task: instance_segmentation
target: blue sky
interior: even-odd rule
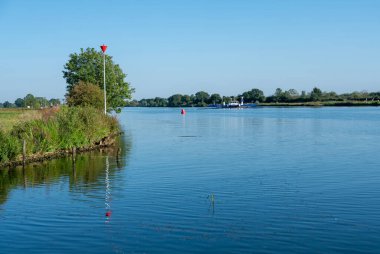
[[[63,1],[0,0],[1,55],[0,60],[0,101],[8,100],[12,101],[29,93],[46,97],[64,98],[66,84],[62,76],[63,66],[72,52],[78,52],[80,48],[93,47],[97,48],[103,43],[110,45],[107,51],[128,75],[127,80],[136,90],[134,98],[161,96],[167,97],[175,93],[191,94],[200,90],[227,95],[234,95],[255,87],[263,90],[267,95],[272,94],[277,87],[310,91],[315,85],[326,91],[333,90],[339,92],[369,90],[380,91],[380,1],[375,0],[185,0]]]

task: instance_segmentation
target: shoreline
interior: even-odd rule
[[[378,101],[372,101],[370,102],[310,102],[290,103],[260,103],[256,105],[258,106],[273,107],[376,107],[380,106],[380,102]]]
[[[102,148],[109,147],[115,144],[116,137],[121,136],[124,132],[118,132],[108,135],[110,136],[105,137],[100,140],[89,146],[83,147],[74,147],[71,149],[60,150],[52,152],[47,152],[40,154],[33,154],[25,156],[25,161],[23,160],[23,156],[21,155],[15,160],[4,162],[6,163],[0,163],[0,170],[8,167],[13,168],[18,166],[22,166],[33,163],[40,163],[54,159],[61,158],[67,156],[74,155],[77,153],[82,153],[91,151]]]
[[[257,103],[256,106],[250,108],[261,107],[380,107],[380,101],[361,102],[345,101],[347,102],[341,101],[331,101],[329,102],[293,102],[287,103],[283,102],[273,103],[267,103],[263,102],[261,103]],[[151,106],[128,106],[124,108],[197,108],[204,109],[211,108],[208,106],[203,107],[201,106],[178,106],[174,107],[166,106],[159,107]]]

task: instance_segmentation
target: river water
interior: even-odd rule
[[[21,168],[0,170],[0,253],[298,253],[380,253],[380,108],[261,108],[238,110],[222,110],[188,109],[185,116],[180,115],[180,109],[150,109],[126,108],[119,116],[125,132],[119,143],[120,157],[116,148],[78,155],[74,165],[69,157]]]

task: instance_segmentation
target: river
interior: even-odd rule
[[[180,109],[156,108],[127,108],[118,116],[125,132],[115,148],[77,155],[75,164],[67,157],[21,168],[0,170],[0,253],[262,253],[377,253],[380,249],[380,107],[351,107],[347,108],[325,107],[320,108],[260,108],[237,110],[187,109],[187,115],[180,115]]]

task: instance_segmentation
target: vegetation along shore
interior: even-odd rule
[[[101,146],[110,145],[113,141],[113,137],[121,132],[117,119],[111,115],[106,115],[99,110],[91,107],[63,107],[40,110],[31,112],[34,119],[16,124],[9,129],[0,129],[0,167],[19,164],[46,159],[59,156],[70,153],[75,149],[79,151],[87,150]]]
[[[127,106],[152,107],[207,107],[211,105],[226,103],[230,103],[232,101],[244,99],[244,103],[256,103],[265,106],[380,106],[380,92],[369,92],[365,91],[339,94],[335,92],[324,92],[315,86],[310,92],[303,91],[300,93],[294,89],[284,90],[277,88],[274,94],[267,97],[261,89],[254,88],[250,90],[234,96],[222,96],[216,93],[211,95],[203,90],[191,95],[175,94],[167,98],[163,98],[157,97],[149,99],[134,100],[129,102]]]
[[[66,103],[62,106],[59,99],[47,99],[43,97],[36,97],[29,93],[23,98],[19,98],[13,103],[7,101],[0,104],[0,167],[22,164],[29,162],[39,161],[76,152],[85,151],[111,145],[115,141],[115,137],[121,133],[121,128],[115,113],[120,112],[120,108],[126,106],[126,100],[131,98],[133,90],[125,80],[126,76],[118,65],[113,62],[112,57],[91,48],[71,54],[68,61],[64,66],[63,75],[67,83],[67,92],[65,96]],[[103,67],[103,56],[105,61],[106,78],[107,106],[104,113]]]

